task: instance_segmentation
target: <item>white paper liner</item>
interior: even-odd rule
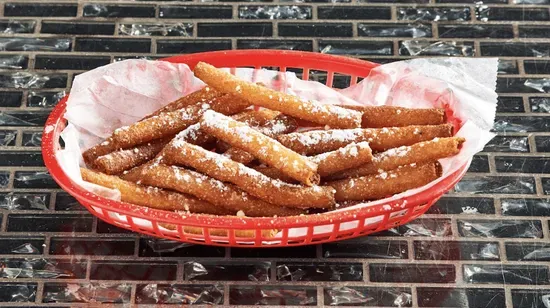
[[[494,122],[497,100],[495,90],[498,59],[494,58],[471,59],[463,58],[423,58],[382,65],[372,70],[369,76],[359,83],[346,89],[338,91],[317,82],[300,80],[294,73],[239,68],[231,72],[246,81],[259,82],[270,88],[299,96],[303,99],[312,100],[325,104],[339,104],[388,105],[415,108],[447,107],[464,123],[456,135],[467,139],[459,154],[453,157],[440,160],[443,170],[443,177],[422,187],[404,192],[382,200],[355,205],[338,211],[368,207],[404,197],[433,186],[471,160],[474,154],[480,151],[495,136],[490,131]],[[198,90],[204,85],[185,64],[176,64],[160,61],[136,60],[126,60],[99,68],[77,76],[67,103],[67,110],[65,117],[70,123],[61,134],[66,148],[57,152],[57,159],[63,170],[71,179],[91,192],[120,201],[120,192],[82,181],[79,167],[84,165],[81,152],[100,142],[111,134],[115,129],[132,123],[180,97]],[[306,228],[294,228],[289,230],[289,236],[306,236]],[[315,227],[314,234],[332,232],[333,225]],[[356,228],[358,221],[340,224],[340,231]],[[365,220],[365,226],[381,220],[381,216]],[[136,224],[150,229],[150,223],[141,224],[139,219]]]

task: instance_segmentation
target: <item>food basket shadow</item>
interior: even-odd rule
[[[184,242],[221,246],[272,247],[295,246],[335,241],[366,235],[404,224],[420,216],[446,192],[452,188],[462,177],[468,168],[468,163],[429,188],[412,195],[388,202],[358,209],[344,209],[336,212],[290,217],[268,217],[258,218],[226,216],[222,217],[200,214],[181,215],[173,212],[153,209],[112,200],[90,193],[71,180],[63,171],[56,159],[56,153],[61,147],[59,140],[60,134],[67,124],[63,116],[65,112],[67,96],[54,109],[47,120],[42,140],[42,151],[45,164],[54,180],[66,191],[74,197],[94,215],[108,223],[143,234]],[[332,87],[335,75],[348,75],[351,84],[357,83],[358,79],[366,77],[377,64],[352,58],[305,52],[260,50],[239,50],[201,53],[172,57],[163,60],[175,63],[185,63],[192,68],[200,61],[206,62],[218,67],[234,67],[277,68],[281,71],[299,69],[303,79],[309,79],[311,70],[326,72],[326,84]]]

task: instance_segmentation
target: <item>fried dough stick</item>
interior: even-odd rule
[[[246,216],[253,217],[265,217],[298,215],[307,213],[304,210],[273,205],[249,195],[245,192],[230,184],[226,184],[222,182],[197,172],[174,166],[168,166],[161,164],[151,164],[140,169],[140,172],[132,172],[122,177],[129,181],[136,182],[140,181],[143,184],[173,190],[182,193],[192,195],[213,204],[218,207],[223,207],[235,214],[242,210]]]
[[[117,151],[98,157],[93,164],[94,169],[96,169],[104,173],[111,175],[119,174],[134,167],[142,164],[150,160],[155,157],[170,140],[171,139],[159,139],[146,144],[140,145],[131,149]]]
[[[181,165],[191,167],[198,171],[221,181],[232,183],[252,195],[273,204],[291,207],[306,208],[329,208],[334,205],[333,192],[332,188],[320,186],[311,186],[311,187],[288,184],[277,180],[271,179],[260,173],[239,163],[233,161],[219,154],[208,151],[200,147],[192,145],[181,140],[174,140],[161,152],[163,156],[163,162],[170,165]]]
[[[192,105],[176,111],[164,113],[158,115],[135,123],[129,126],[117,129],[106,141],[89,149],[82,154],[86,163],[92,163],[98,157],[120,149],[125,149],[157,139],[173,135],[196,123],[200,118],[204,111],[211,109],[218,111],[224,114],[234,114],[240,112],[249,105],[229,95],[225,95],[214,99],[208,104],[196,105]]]
[[[83,180],[95,184],[120,191],[122,201],[134,204],[156,209],[173,211],[174,210],[185,211],[193,213],[202,213],[218,215],[228,215],[232,213],[224,208],[216,206],[204,201],[199,200],[193,197],[178,193],[164,190],[154,187],[144,187],[121,179],[115,176],[107,175],[89,170],[81,167],[81,172]]]
[[[360,142],[358,143],[352,143],[337,150],[321,154],[310,158],[310,159],[318,164],[318,172],[322,178],[339,171],[356,167],[371,161],[373,157],[371,149],[368,142]]]
[[[203,62],[199,62],[196,66],[194,70],[195,75],[211,87],[215,88],[219,91],[225,93],[230,93],[248,101],[251,104],[282,112],[291,116],[324,125],[337,128],[356,128],[361,126],[362,116],[361,112],[332,105],[320,104],[315,102],[302,100],[298,97],[284,93],[272,90],[262,86],[244,81],[230,74],[218,69],[213,66]]]
[[[296,130],[298,126],[296,121],[294,119],[283,114],[279,114],[271,120],[268,121],[259,127],[253,127],[257,130],[267,136],[273,138],[278,135],[292,132]],[[247,165],[255,159],[253,155],[241,149],[232,147],[226,150],[223,155],[233,160]]]
[[[342,107],[360,111],[363,112],[362,123],[362,127],[367,128],[396,127],[402,127],[412,125],[435,125],[444,124],[446,121],[445,110],[437,108],[428,108],[424,109],[408,108],[392,106],[342,106]]]
[[[449,138],[434,138],[433,140],[417,143],[410,146],[405,146],[388,150],[374,155],[373,161],[358,167],[340,172],[332,175],[328,178],[332,180],[357,177],[380,173],[382,171],[386,171],[395,169],[401,166],[414,163],[421,164],[452,156],[459,153],[459,147],[466,139],[459,137],[451,137]]]
[[[175,111],[194,104],[200,104],[207,103],[213,99],[222,96],[223,94],[207,86],[203,88],[178,99],[159,109],[153,113],[143,118],[144,119],[159,115],[160,113],[169,112]]]
[[[282,145],[277,141],[255,130],[244,123],[236,121],[231,118],[210,110],[205,112],[201,120],[201,127],[204,131],[229,144],[234,147],[241,149],[251,154],[263,162],[280,170],[285,174],[309,186],[318,184],[321,178],[317,173],[317,164],[287,148]]]
[[[384,173],[356,178],[328,182],[326,183],[336,189],[335,197],[337,201],[360,200],[375,200],[380,199],[415,188],[420,187],[436,179],[441,176],[441,166],[436,161],[421,165],[409,165]]]
[[[153,141],[149,143],[125,150],[120,150],[98,157],[92,167],[101,171],[107,174],[118,174],[141,165],[155,157],[162,149],[173,138],[169,137]],[[215,142],[215,138],[203,132],[200,128],[200,124],[197,123],[190,126],[178,134],[178,136],[187,142],[197,145],[204,146]]]
[[[373,151],[384,151],[388,149],[406,145],[411,145],[423,141],[430,140],[437,137],[450,137],[452,134],[452,125],[448,124],[429,126],[414,126],[383,128],[350,129],[344,130],[318,130],[299,133],[292,133],[278,136],[277,139],[285,146],[299,153],[306,155],[312,155],[319,154],[335,150],[345,146],[349,143],[367,141]]]
[[[372,152],[367,142],[362,142],[358,143],[352,143],[344,147],[337,150],[321,154],[309,158],[318,164],[318,173],[323,177],[325,177],[336,172],[352,168],[363,165],[373,160]],[[265,175],[275,179],[279,179],[285,182],[294,183],[295,181],[273,167],[260,166],[253,168]]]

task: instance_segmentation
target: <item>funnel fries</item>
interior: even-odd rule
[[[201,126],[203,130],[221,140],[237,148],[244,150],[253,155],[261,161],[280,170],[289,176],[309,186],[314,185],[319,183],[320,178],[317,172],[317,165],[306,158],[284,147],[277,141],[264,135],[243,123],[234,120],[218,113],[211,111],[206,111],[201,120]]]
[[[405,145],[411,145],[423,141],[430,140],[437,137],[450,137],[452,133],[452,126],[447,124],[432,126],[409,126],[403,127],[359,129],[333,130],[319,130],[281,135],[277,138],[283,145],[299,153],[306,155],[314,155],[332,151],[345,146],[349,143],[367,141],[373,151],[381,151]]]
[[[88,169],[81,168],[82,177],[85,181],[120,191],[122,201],[152,208],[164,210],[176,210],[185,211],[193,213],[202,213],[220,215],[230,214],[230,211],[213,205],[207,202],[199,200],[195,198],[178,193],[163,190],[156,187],[145,187],[126,181],[114,176],[107,175],[92,171]]]
[[[209,85],[221,92],[232,94],[252,104],[279,111],[294,117],[337,128],[355,128],[361,126],[362,117],[362,113],[354,110],[347,109],[333,105],[325,105],[309,101],[301,100],[300,98],[284,93],[275,91],[259,85],[243,81],[232,75],[203,62],[199,62],[196,66],[194,70],[195,75]]]

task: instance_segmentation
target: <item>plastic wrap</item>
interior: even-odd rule
[[[29,93],[27,105],[30,107],[53,107],[66,95],[66,91],[55,92],[57,93],[42,93],[33,91]]]
[[[75,273],[62,267],[58,266],[58,262],[39,258],[37,259],[0,259],[0,278],[42,278],[46,279],[57,278],[70,278],[75,276]]]
[[[30,72],[17,72],[9,74],[3,74],[0,80],[0,84],[4,87],[19,88],[43,88],[46,83],[50,80],[50,76],[32,73]]]
[[[411,307],[412,303],[412,295],[409,290],[394,288],[375,288],[341,287],[336,287],[332,288],[327,288],[324,293],[325,303],[332,306],[373,306],[396,307]]]
[[[24,134],[22,142],[22,146],[29,147],[40,147],[42,142],[42,132],[30,132]]]
[[[33,33],[36,22],[34,21],[9,20],[5,26],[0,28],[0,33],[7,34],[28,33]]]
[[[284,6],[243,6],[239,7],[239,18],[248,19],[310,19],[312,15],[312,11],[310,7],[297,6],[293,5],[291,6],[286,5]]]
[[[140,304],[157,304],[208,305],[217,305],[223,303],[223,287],[218,285],[205,286],[197,285],[178,285],[156,284],[139,285],[136,293],[137,303]]]
[[[38,248],[34,247],[31,243],[25,243],[12,249],[11,252],[15,254],[40,254],[41,252]]]
[[[12,56],[4,56],[0,57],[0,69],[21,69],[26,67],[28,59],[26,56],[18,55],[14,55]]]
[[[171,36],[188,37],[192,35],[193,29],[193,25],[190,23],[176,23],[174,24],[120,24],[118,29],[120,34],[134,36]]]
[[[452,41],[439,41],[435,42],[425,41],[411,40],[407,40],[403,41],[400,50],[400,54],[404,55],[419,56],[427,55],[432,56],[440,55],[441,56],[473,56],[475,53],[474,45]]]
[[[0,146],[8,146],[13,145],[14,142],[17,135],[17,132],[13,131],[0,131]]]
[[[279,286],[231,286],[230,291],[230,304],[235,305],[263,305],[267,306],[292,305],[309,306],[317,304],[317,293],[315,288],[311,287]]]
[[[432,30],[430,26],[425,24],[418,23],[414,24],[391,24],[387,25],[383,24],[377,24],[372,27],[371,24],[358,24],[358,30],[362,36],[373,37],[411,37],[415,38],[424,37],[432,37]]]
[[[537,79],[526,79],[524,83],[525,86],[532,89],[536,90],[542,93],[550,93],[550,78],[539,78]],[[542,57],[546,57],[550,56],[547,54],[543,54],[545,55],[539,55]]]
[[[36,38],[23,38],[0,38],[0,51],[65,51],[70,51],[71,45],[71,39],[49,38],[40,39]]]
[[[43,296],[43,301],[47,303],[70,303],[74,302],[87,303],[130,303],[131,285],[129,284],[124,284],[92,283],[90,284],[46,285]]]
[[[532,111],[535,112],[546,113],[550,113],[550,98],[530,98],[530,102]]]
[[[498,265],[468,265],[464,265],[463,271],[464,281],[471,283],[493,283],[516,284],[533,284],[531,285],[546,284],[548,281],[548,271],[546,266],[520,266]]]
[[[276,269],[277,279],[281,281],[361,281],[363,276],[362,266],[358,263],[342,263],[338,264],[332,263],[290,263],[286,264],[279,264]]]
[[[466,21],[470,20],[470,10],[468,7],[460,8],[432,7],[420,7],[416,8],[410,7],[401,7],[397,9],[398,19],[403,20],[430,21]]]
[[[543,234],[540,221],[504,220],[497,220],[493,221],[489,220],[477,221],[474,220],[470,221],[466,221],[460,220],[458,224],[459,233],[463,236],[474,237],[499,238],[500,237],[537,238],[541,238]]]
[[[0,197],[0,209],[11,210],[43,210],[47,209],[46,201],[50,201],[49,200],[48,196],[44,194],[39,194],[27,193],[29,194],[21,193],[13,194],[15,193],[10,193]]]
[[[175,241],[159,238],[149,238],[145,239],[146,244],[155,252],[158,253],[173,252],[181,248],[193,246],[196,246],[193,244],[185,243],[177,241]]]

